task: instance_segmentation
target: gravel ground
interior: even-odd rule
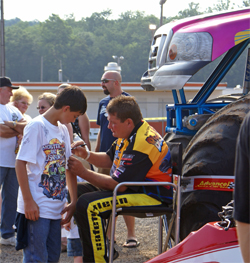
[[[140,246],[136,248],[125,248],[121,246],[125,242],[127,233],[125,224],[122,216],[119,216],[117,221],[116,232],[116,243],[115,247],[119,253],[119,257],[113,262],[118,263],[141,263],[146,261],[152,258],[157,255],[158,243],[158,218],[150,218],[144,219],[136,218],[136,233]],[[16,251],[14,247],[0,245],[0,263],[11,263],[22,262],[22,251]],[[61,254],[60,263],[73,263],[73,257],[68,257],[66,252]]]

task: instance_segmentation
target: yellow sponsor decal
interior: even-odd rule
[[[237,45],[242,42],[249,38],[250,38],[250,29],[248,29],[237,33],[235,36],[234,41],[235,39],[235,45]]]

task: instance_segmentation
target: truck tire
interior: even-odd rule
[[[236,141],[240,126],[245,116],[250,110],[250,94],[249,94],[236,101],[229,104],[210,117],[207,121],[193,137],[183,153],[183,166],[182,175],[183,177],[199,175],[234,175],[234,168]],[[192,231],[196,230],[208,222],[219,220],[218,213],[221,209],[221,205],[225,205],[233,199],[232,192],[196,190],[192,192],[182,194],[181,215],[181,219],[180,238],[183,239]]]
[[[214,114],[208,120],[193,137],[183,153],[183,177],[197,175],[234,175],[234,165],[236,141],[240,126],[245,116],[250,110],[250,94],[249,94],[236,101],[229,104],[218,111]]]
[[[182,143],[182,149],[183,153],[184,151],[192,138],[193,138],[193,135],[186,135],[171,133],[166,133],[164,136],[164,140],[168,143],[170,142],[169,146],[170,148],[172,161],[174,165],[178,159],[178,153],[176,150],[175,146],[170,143],[174,143],[178,142]],[[242,97],[242,94],[229,94],[225,95],[222,95],[207,101],[209,103],[222,103],[226,102],[229,103],[233,102]],[[176,173],[177,175],[177,169],[175,169],[175,166],[173,166],[173,173]]]

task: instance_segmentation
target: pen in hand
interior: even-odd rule
[[[72,148],[70,149],[72,150],[76,149],[78,147],[84,147],[88,148],[86,143],[79,145]]]

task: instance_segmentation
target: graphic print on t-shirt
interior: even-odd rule
[[[106,105],[102,105],[100,112],[100,116],[102,114],[104,114],[105,117],[108,117],[108,115],[106,111]]]
[[[51,139],[49,144],[43,145],[43,150],[46,155],[45,166],[43,173],[41,176],[41,181],[38,186],[43,188],[43,194],[49,198],[63,200],[67,193],[66,186],[65,166],[66,162],[65,148],[65,144],[60,142],[58,139]]]
[[[18,121],[18,117],[16,113],[12,113],[12,121]]]

